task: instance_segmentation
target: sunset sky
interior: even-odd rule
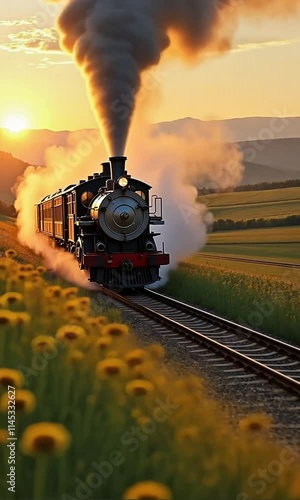
[[[149,78],[149,88],[161,91],[159,99],[147,115],[150,122],[167,121],[188,116],[206,120],[211,119],[250,116],[269,116],[279,112],[291,116],[300,115],[300,47],[299,18],[262,22],[257,20],[251,24],[242,19],[234,44],[234,49],[225,56],[207,61],[192,68],[177,60],[165,61]],[[0,53],[1,81],[0,104],[0,127],[10,114],[26,116],[29,128],[46,128],[54,130],[88,128],[96,127],[96,122],[87,97],[84,80],[73,62],[71,57],[60,51],[55,26],[55,20],[62,6],[47,4],[40,0],[11,0],[0,4]]]

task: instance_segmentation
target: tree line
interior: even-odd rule
[[[223,231],[262,228],[280,227],[287,226],[293,226],[300,225],[300,215],[291,215],[281,218],[271,218],[267,219],[263,218],[244,220],[233,221],[232,219],[220,219],[214,222],[213,227],[213,232]]]
[[[250,184],[238,186],[234,189],[234,192],[258,191],[266,190],[279,189],[294,187],[300,187],[300,179],[292,179],[290,180],[282,181],[266,182],[262,182],[255,184]],[[199,195],[215,194],[221,191],[212,188],[203,188],[198,190]]]
[[[0,200],[0,214],[3,215],[11,217],[16,217],[16,211],[13,205],[6,204],[6,203]]]

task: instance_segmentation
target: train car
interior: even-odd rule
[[[164,224],[162,216],[162,199],[154,195],[150,196],[151,186],[130,176],[125,169],[126,157],[117,156],[102,164],[102,172],[96,174],[45,197],[36,206],[36,230],[51,239],[54,244],[73,254],[77,258],[80,269],[89,271],[89,280],[117,290],[140,288],[160,280],[159,271],[161,266],[169,264],[169,255],[163,251],[158,251],[154,238],[160,234],[151,231],[151,226]]]

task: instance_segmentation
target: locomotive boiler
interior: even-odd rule
[[[125,169],[126,157],[116,155],[107,162],[102,163],[102,172],[89,176],[87,180],[82,180],[43,198],[36,206],[36,223],[37,231],[49,237],[55,245],[63,248],[75,256],[81,269],[89,272],[89,280],[117,290],[140,288],[158,281],[160,266],[169,264],[169,255],[162,250],[158,252],[155,239],[160,234],[153,231],[151,227],[164,224],[162,216],[162,198],[150,194],[151,186],[130,176]]]

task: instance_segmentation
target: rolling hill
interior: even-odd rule
[[[202,136],[209,135],[216,125],[221,125],[228,134],[228,138],[237,143],[244,155],[245,172],[241,184],[250,184],[300,178],[300,117],[284,118],[258,118],[254,117],[219,121],[205,121],[189,118],[151,125],[151,129],[154,136],[165,134],[180,136],[189,134]],[[13,202],[13,195],[11,189],[18,175],[22,173],[28,164],[45,165],[45,152],[49,147],[56,146],[78,145],[82,141],[90,141],[99,151],[99,162],[103,160],[104,152],[103,144],[98,130],[89,129],[76,131],[29,130],[19,136],[15,136],[0,128],[0,150],[9,153],[0,153],[1,182],[0,189],[0,199],[8,203]]]
[[[1,174],[0,193],[0,200],[6,202],[4,203],[11,204],[14,200],[14,196],[11,190],[16,181],[17,177],[23,173],[26,168],[29,164],[15,158],[11,154],[4,152],[0,151],[0,170]]]

